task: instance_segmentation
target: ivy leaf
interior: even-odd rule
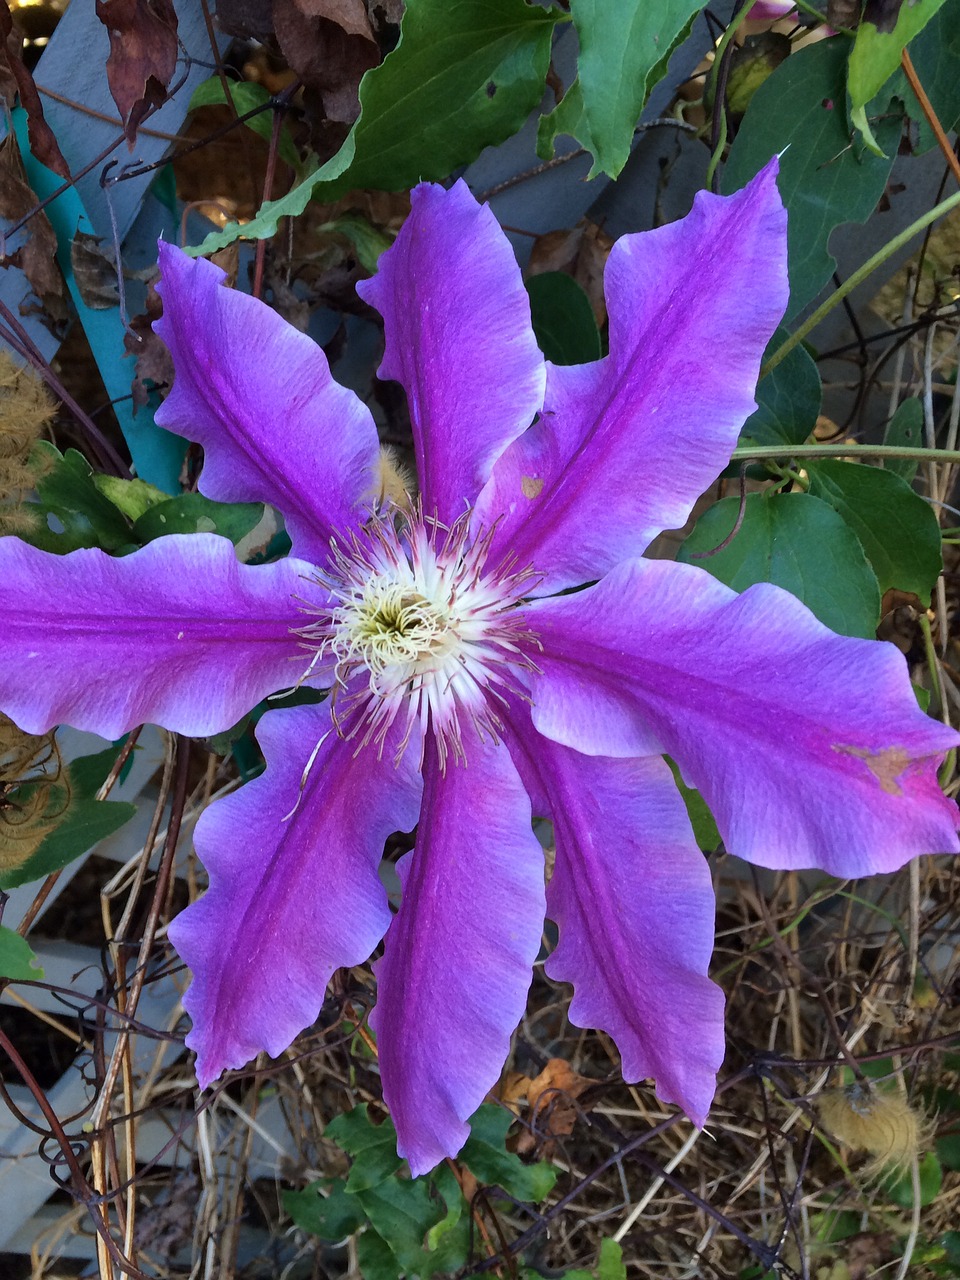
[[[919,1162],[920,1207],[928,1207],[938,1196],[943,1184],[943,1170],[935,1153],[930,1151]],[[881,1184],[881,1189],[891,1202],[905,1209],[911,1209],[914,1205],[914,1195],[912,1175],[910,1169],[894,1174],[891,1178]]]
[[[69,448],[63,455],[49,442],[41,441],[34,448],[32,462],[38,475],[36,485],[38,501],[24,503],[22,509],[32,514],[36,526],[20,535],[26,541],[42,550],[61,555],[80,548],[98,547],[107,551],[130,549],[131,539],[130,526],[115,505],[99,491],[90,465],[78,451]]]
[[[578,34],[580,49],[577,78],[553,113],[541,118],[538,134],[538,153],[545,159],[552,158],[556,134],[569,133],[594,155],[589,179],[603,172],[615,178],[622,170],[629,155],[635,126],[651,91],[665,73],[671,53],[688,35],[694,19],[704,6],[703,0],[660,0],[656,5],[647,0],[571,0],[571,15]]]
[[[0,874],[0,888],[7,889],[34,881],[63,867],[125,824],[136,813],[136,806],[129,802],[96,800],[96,793],[112,768],[117,756],[117,747],[74,760],[69,767],[70,795],[69,805],[60,821],[25,862]]]
[[[152,505],[134,523],[132,535],[138,542],[147,543],[159,537],[173,534],[212,532],[228,538],[236,544],[254,528],[263,515],[263,505],[258,503],[225,503],[217,502],[198,493],[186,493]]]
[[[24,938],[10,928],[0,925],[0,978],[16,981],[26,980],[30,981],[43,980],[44,972],[37,963],[37,957]]]
[[[458,1158],[480,1182],[499,1186],[519,1200],[538,1204],[549,1194],[556,1180],[556,1170],[546,1161],[527,1166],[514,1154],[505,1150],[505,1138],[513,1117],[501,1108],[493,1105],[484,1105],[470,1118],[471,1134]]]
[[[810,493],[829,503],[843,518],[857,536],[877,577],[881,594],[891,588],[913,593],[928,602],[942,568],[940,527],[932,509],[903,479],[891,472],[853,462],[823,460],[809,463]]]
[[[376,1126],[371,1122],[366,1106],[362,1105],[338,1116],[327,1126],[326,1134],[354,1159],[346,1184],[346,1190],[354,1194],[380,1185],[401,1167],[402,1162],[396,1153],[397,1136],[394,1126],[388,1119]]]
[[[815,428],[822,402],[822,384],[816,364],[803,345],[798,345],[758,383],[757,394],[758,408],[747,420],[742,429],[739,443],[745,446],[760,445],[800,444],[807,440]],[[768,355],[777,350],[789,336],[786,329],[777,329],[767,348]]]
[[[363,1209],[356,1197],[347,1193],[342,1180],[321,1179],[298,1191],[282,1191],[282,1202],[285,1210],[300,1229],[328,1241],[342,1240],[356,1232],[365,1221]]]
[[[400,1266],[399,1271],[418,1275],[431,1275],[433,1268],[427,1264],[423,1241],[429,1230],[442,1215],[441,1205],[431,1196],[430,1179],[420,1178],[413,1180],[390,1178],[375,1187],[358,1193],[357,1197],[369,1222],[378,1235],[386,1241]]]
[[[740,126],[723,173],[721,188],[728,194],[745,185],[774,154],[781,154],[778,187],[788,211],[788,266],[791,290],[787,317],[793,317],[822,289],[837,265],[827,246],[832,230],[845,222],[864,222],[873,211],[886,185],[893,159],[875,155],[851,144],[845,111],[848,38],[839,35],[799,50],[786,59],[756,91]],[[885,150],[894,151],[900,132],[900,117],[882,120],[875,131]]]
[[[484,147],[501,142],[516,133],[542,97],[549,62],[551,38],[557,15],[516,0],[409,0],[402,19],[400,42],[382,64],[364,75],[359,90],[361,113],[340,150],[324,165],[314,168],[284,197],[264,204],[254,219],[240,227],[236,222],[207,237],[194,254],[210,254],[242,236],[250,240],[273,236],[281,217],[300,215],[313,197],[329,201],[351,188],[402,190],[421,180],[440,180],[476,157]]]
[[[602,354],[600,336],[589,300],[584,290],[572,277],[563,272],[546,272],[530,277],[525,283],[530,298],[532,327],[541,350],[547,359],[558,365],[570,365],[590,362],[599,359]]]
[[[597,1280],[627,1280],[627,1274],[620,1243],[608,1237],[601,1242],[598,1264]]]
[[[758,582],[771,582],[793,593],[827,626],[842,634],[873,638],[879,617],[880,595],[877,580],[858,538],[844,520],[826,502],[810,494],[770,494],[748,494],[742,526],[726,548],[701,560],[694,553],[714,550],[732,533],[739,508],[738,498],[725,498],[706,511],[680,549],[677,560],[698,565],[738,592]]]
[[[937,13],[946,0],[908,0],[900,5],[895,22],[888,14],[888,7],[867,3],[849,56],[848,86],[851,102],[851,121],[861,132],[870,150],[879,156],[885,153],[874,136],[867,118],[866,108],[891,76],[900,68],[903,49]]]
[[[272,138],[273,124],[273,111],[268,107],[272,96],[263,85],[250,81],[227,81],[229,93],[238,115],[242,116],[257,108],[263,108],[260,112],[244,121],[244,125],[270,144]],[[188,110],[193,111],[204,106],[226,104],[227,100],[221,78],[215,75],[198,85],[191,97]],[[280,129],[278,143],[279,156],[295,171],[301,170],[301,160],[288,126],[284,123]]]

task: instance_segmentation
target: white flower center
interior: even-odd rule
[[[449,528],[414,516],[398,528],[393,518],[377,517],[351,539],[348,550],[334,544],[332,565],[322,581],[335,598],[331,610],[299,633],[321,656],[332,655],[336,663],[337,718],[347,736],[362,734],[361,746],[373,740],[381,749],[392,723],[402,713],[405,722],[397,754],[403,753],[417,722],[425,733],[432,726],[443,766],[448,754],[465,760],[462,724],[471,723],[481,737],[497,738],[501,725],[495,710],[500,689],[526,696],[518,672],[534,667],[529,655],[537,645],[516,607],[533,584],[531,571],[514,572],[511,563],[486,572],[490,536],[468,542],[468,515]]]

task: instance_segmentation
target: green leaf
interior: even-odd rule
[[[941,538],[939,525],[931,507],[898,476],[889,471],[853,462],[818,460],[809,462],[810,493],[829,503],[844,519],[857,536],[876,574],[881,594],[892,588],[914,593],[927,603],[942,569]]]
[[[127,479],[104,474],[93,473],[91,479],[97,490],[126,518],[131,521],[137,520],[151,507],[168,500],[170,495],[164,491],[137,478]]]
[[[759,582],[772,582],[797,595],[825,625],[842,634],[873,638],[879,617],[880,593],[875,575],[854,532],[827,503],[810,494],[777,494],[768,492],[747,495],[743,524],[729,545],[716,554],[698,560],[693,553],[709,551],[720,545],[732,532],[739,509],[738,498],[723,499],[708,510],[681,547],[677,559],[698,565],[737,591]]]
[[[420,1178],[413,1180],[390,1178],[376,1187],[359,1192],[356,1197],[374,1230],[387,1242],[403,1270],[416,1274],[431,1274],[432,1268],[427,1265],[423,1242],[429,1230],[442,1214],[439,1204],[431,1195],[429,1179]]]
[[[900,68],[903,49],[926,25],[936,14],[946,0],[902,0],[895,23],[888,19],[880,26],[871,19],[871,9],[868,5],[859,24],[849,57],[848,86],[851,102],[851,121],[862,132],[870,149],[882,155],[884,151],[874,137],[867,119],[866,108],[891,76]]]
[[[571,13],[580,43],[577,79],[556,109],[540,121],[538,149],[547,160],[553,155],[553,142],[558,133],[569,133],[595,156],[589,179],[603,172],[614,178],[621,172],[629,155],[635,126],[651,90],[664,75],[671,53],[689,32],[695,17],[704,6],[704,0],[622,0],[571,0]]]
[[[558,365],[572,365],[598,360],[602,354],[600,336],[589,300],[584,290],[572,277],[562,272],[547,272],[530,277],[525,283],[530,298],[532,326],[540,348],[547,359]]]
[[[321,1179],[310,1184],[300,1191],[282,1191],[282,1202],[285,1210],[300,1229],[329,1241],[339,1241],[353,1234],[365,1221],[363,1210],[356,1197],[347,1193],[342,1180]]]
[[[465,1204],[464,1196],[456,1177],[448,1164],[443,1163],[434,1170],[431,1179],[435,1189],[440,1196],[446,1208],[446,1214],[430,1228],[426,1237],[426,1247],[431,1252],[435,1252],[443,1239],[461,1220]]]
[[[398,1259],[386,1241],[374,1229],[367,1229],[357,1239],[357,1261],[359,1275],[365,1280],[398,1280],[402,1273]]]
[[[257,114],[244,121],[244,125],[270,144],[272,137],[274,113],[269,107],[271,96],[268,90],[260,83],[245,81],[227,81],[229,92],[238,116],[258,108],[263,108]],[[198,85],[191,98],[187,111],[192,111],[204,106],[226,104],[227,100],[221,78],[215,75]],[[301,158],[293,141],[288,125],[284,123],[281,127],[278,140],[278,151],[281,158],[296,171],[301,170]]]
[[[909,52],[919,81],[927,94],[936,115],[947,133],[954,130],[960,120],[960,0],[946,0],[920,34],[910,42]],[[937,145],[936,138],[918,104],[902,70],[898,70],[887,86],[887,94],[901,100],[916,125],[915,154],[921,154]]]
[[[940,1193],[943,1181],[943,1171],[935,1152],[928,1152],[919,1163],[920,1205],[924,1207],[932,1203]],[[887,1198],[893,1203],[905,1209],[911,1209],[914,1205],[914,1196],[912,1172],[908,1169],[896,1173],[882,1184],[882,1189]]]
[[[747,420],[741,432],[740,445],[803,444],[814,430],[821,407],[822,393],[821,379],[816,364],[802,344],[797,346],[769,373],[758,383],[757,394],[758,408]],[[777,330],[767,348],[768,355],[777,350],[790,335],[782,328]]]
[[[685,804],[698,847],[705,852],[711,852],[720,848],[721,838],[715,820],[701,794],[684,783],[678,766],[669,756],[665,758],[674,776],[676,785]]]
[[[779,189],[788,211],[788,265],[791,289],[788,318],[804,308],[829,279],[837,264],[827,248],[831,232],[842,223],[865,221],[873,211],[885,187],[893,160],[870,154],[851,144],[845,110],[847,37],[837,36],[802,48],[788,57],[755,93],[736,136],[722,178],[722,190],[728,194],[742,187],[775,154],[781,153]],[[876,133],[887,150],[894,150],[900,131],[899,117],[880,122]]]
[[[527,1166],[513,1153],[507,1152],[504,1145],[507,1132],[512,1122],[510,1113],[495,1105],[484,1105],[470,1118],[471,1135],[458,1157],[480,1182],[492,1185],[498,1185],[518,1200],[539,1204],[550,1193],[556,1181],[557,1171],[546,1161]]]
[[[388,1119],[376,1126],[370,1120],[366,1106],[362,1105],[338,1116],[327,1126],[326,1135],[355,1159],[346,1183],[347,1192],[354,1193],[378,1186],[398,1170],[402,1163],[396,1152],[397,1135],[393,1125]]]
[[[139,542],[147,543],[159,537],[171,534],[190,534],[200,532],[212,532],[228,538],[236,544],[253,529],[263,515],[263,505],[258,503],[222,503],[214,501],[198,493],[186,493],[176,497],[167,499],[152,506],[134,523],[132,536]]]
[[[136,806],[128,802],[95,800],[96,793],[112,768],[117,756],[118,747],[111,747],[101,752],[75,760],[69,766],[70,802],[62,818],[29,859],[17,867],[0,874],[0,888],[7,889],[34,881],[63,867],[125,824],[136,813]]]
[[[601,1242],[598,1264],[597,1280],[626,1280],[627,1274],[620,1244],[612,1239],[608,1238]]]
[[[924,419],[922,403],[918,397],[909,397],[900,404],[886,427],[883,443],[887,445],[916,448],[922,446]],[[905,482],[911,483],[915,476],[919,464],[914,460],[885,458],[883,468],[900,476]]]
[[[941,1164],[952,1171],[960,1171],[960,1133],[951,1133],[937,1140],[936,1145],[936,1154]]]
[[[0,978],[16,981],[35,981],[44,979],[44,972],[37,962],[37,957],[24,938],[8,927],[0,925]]]
[[[69,448],[63,456],[50,442],[41,441],[34,447],[33,460],[42,467],[36,486],[39,501],[23,503],[23,509],[32,513],[36,520],[36,527],[22,535],[24,540],[43,550],[62,555],[80,548],[98,547],[109,552],[131,548],[130,526],[113,503],[98,490],[90,465],[78,451]]]
[[[340,235],[349,241],[361,266],[371,275],[375,273],[380,255],[393,243],[394,236],[376,225],[359,212],[348,212],[335,220],[320,224],[317,228],[318,233],[326,232]]]
[[[239,238],[263,238],[275,234],[279,218],[301,214],[313,196],[327,202],[351,188],[402,190],[421,180],[440,180],[474,159],[484,147],[501,142],[516,133],[542,97],[549,61],[552,31],[557,14],[513,0],[408,0],[402,20],[400,42],[380,66],[365,74],[360,85],[361,114],[337,155],[311,172],[283,198],[265,203],[255,218],[241,227],[236,222],[211,235],[192,253],[209,254]]]

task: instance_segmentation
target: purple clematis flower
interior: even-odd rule
[[[203,492],[220,501],[268,500],[283,512],[294,547],[290,559],[256,568],[237,563],[231,543],[210,534],[163,538],[120,560],[88,549],[55,558],[9,538],[0,543],[5,618],[0,633],[0,707],[34,733],[63,720],[113,737],[147,719],[188,735],[222,731],[264,696],[301,681],[334,690],[323,704],[269,712],[258,727],[266,773],[202,815],[195,838],[211,887],[169,930],[195,977],[186,997],[201,1086],[264,1050],[277,1056],[316,1018],[332,971],[364,961],[386,935],[374,1013],[384,1093],[412,1172],[422,1173],[462,1146],[470,1117],[497,1079],[523,1009],[546,915],[560,931],[546,971],[573,986],[572,1021],[608,1031],[620,1047],[626,1079],[654,1077],[659,1095],[704,1124],[723,1054],[723,996],[707,977],[715,924],[711,880],[662,752],[670,755],[710,804],[729,850],[768,868],[818,867],[842,877],[892,870],[919,852],[957,849],[957,808],[937,788],[936,765],[958,736],[918,710],[901,655],[891,646],[833,635],[790,595],[767,584],[736,594],[696,567],[639,558],[660,530],[678,527],[728,459],[753,402],[760,357],[786,305],[785,220],[772,165],[731,198],[702,193],[684,221],[618,241],[606,270],[611,354],[590,365],[554,368],[538,352],[517,264],[494,218],[463,186],[417,188],[410,217],[362,293],[386,322],[382,376],[402,383],[410,404],[420,488],[417,503],[392,505],[382,492],[377,434],[365,404],[333,381],[321,350],[259,302],[224,287],[219,269],[162,245],[163,338],[173,354],[177,380],[158,420],[204,446]],[[402,902],[393,915],[377,870],[386,836],[418,825],[415,852],[401,860]],[[557,863],[547,886],[531,812],[554,820]]]

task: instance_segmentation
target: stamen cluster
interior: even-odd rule
[[[397,756],[405,750],[415,727],[434,730],[442,767],[451,753],[456,760],[466,761],[462,724],[469,721],[480,736],[497,741],[501,726],[494,704],[503,689],[525,697],[518,672],[537,669],[529,656],[538,644],[516,609],[532,586],[532,570],[515,571],[515,563],[507,560],[490,572],[486,568],[493,530],[471,541],[469,511],[450,527],[416,513],[400,517],[395,513],[374,517],[345,547],[333,544],[331,567],[321,580],[335,601],[327,614],[299,633],[320,659],[334,657],[336,717],[346,737],[362,735],[360,745],[375,741],[380,748],[399,713],[406,717]]]

